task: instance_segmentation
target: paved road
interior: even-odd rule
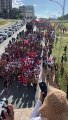
[[[34,107],[35,97],[35,91],[33,87],[33,86],[28,87],[21,84],[15,81],[16,82],[14,82],[9,86],[8,91],[9,91],[7,95],[5,92],[1,95],[1,93],[0,95],[0,99],[3,99],[1,98],[6,97],[8,99],[9,103],[12,103],[15,109],[16,108],[24,108],[29,107],[27,108]],[[0,93],[2,92],[3,88],[3,83],[0,79]]]
[[[16,32],[10,37],[4,41],[4,42],[0,44],[0,57],[3,52],[4,52],[5,48],[8,44],[11,39],[12,41],[12,37],[16,38],[18,33],[23,30],[26,31],[26,26],[24,25],[21,29]]]
[[[7,39],[2,43],[0,45],[0,57],[2,53],[4,53],[5,48],[8,44],[10,40],[12,40],[13,37],[16,38],[18,33],[22,31],[22,30],[26,31],[26,25],[25,25],[21,28],[19,29],[21,30],[19,30],[12,35],[12,36]],[[36,31],[36,25],[34,28],[34,31]]]
[[[16,81],[11,84],[8,89],[9,93],[8,91],[8,94],[3,93],[3,95],[1,95],[1,94],[3,91],[3,81],[0,79],[0,99],[4,97],[6,97],[8,100],[10,104],[11,102],[14,106],[14,108],[22,108],[23,107],[24,108],[29,107],[33,107],[34,106],[35,96],[35,91],[33,87],[31,85],[29,88],[26,86],[24,86],[17,82]],[[16,38],[17,35],[20,31],[25,30],[26,30],[26,26],[24,25],[21,29],[14,34],[11,38],[9,38],[2,43],[0,45],[0,55],[4,52],[4,48],[8,45],[9,40],[11,40],[13,36],[14,37]],[[35,29],[33,30],[36,30],[36,26]]]

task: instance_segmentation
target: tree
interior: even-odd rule
[[[67,20],[68,20],[68,14],[65,15],[57,18],[60,20],[64,20],[62,19]]]
[[[10,16],[9,14],[10,18],[15,19],[19,18],[20,12],[20,10],[16,8],[13,8],[10,12]]]
[[[7,18],[8,17],[8,13],[6,9],[5,8],[2,10],[1,17]]]

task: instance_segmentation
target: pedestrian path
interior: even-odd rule
[[[43,70],[44,73],[43,74],[44,75],[43,77],[44,78],[44,76],[45,76],[45,81],[46,81],[46,83],[54,87],[58,88],[57,83],[55,82],[55,69],[53,68],[53,70],[52,71],[50,70],[49,71],[47,70],[47,71],[45,71]],[[42,45],[44,47],[45,46],[45,38],[43,36]],[[46,81],[46,75],[48,71],[48,74],[49,74],[49,80]],[[52,56],[50,56],[52,58]],[[45,74],[45,75],[44,74]]]

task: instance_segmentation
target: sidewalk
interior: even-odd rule
[[[53,86],[53,87],[58,88],[58,86],[57,83],[55,82],[55,70],[52,71],[52,72],[50,72],[50,79],[48,81],[46,81],[48,83],[48,85]],[[45,78],[45,80],[46,80],[46,74],[45,71],[42,69],[42,67],[40,67],[39,83],[41,79],[42,80],[42,78],[44,79]],[[37,93],[36,93],[37,95],[36,95],[38,99],[38,96],[37,96],[39,94],[39,85],[37,86]],[[42,40],[42,45],[44,47],[45,46],[45,38],[43,38],[43,40]],[[43,51],[42,51],[42,56],[43,56]],[[42,65],[42,60],[41,60],[41,65]],[[43,77],[41,78],[41,77]],[[52,56],[51,56],[52,57]]]
[[[39,78],[38,83],[42,82],[42,70],[43,72],[42,67],[42,62],[43,62],[41,58],[40,70]],[[40,91],[39,84],[37,84],[36,94],[35,97],[35,101],[37,101],[39,97],[40,93]],[[41,42],[43,48],[45,45],[45,39],[43,37],[43,39]],[[43,55],[43,51],[42,49],[41,56],[42,58]]]

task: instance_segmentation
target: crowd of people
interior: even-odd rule
[[[53,78],[55,73],[54,73],[58,68],[57,64],[55,64],[55,59],[57,58],[52,58],[52,51],[54,39],[54,31],[49,22],[44,24],[40,23],[36,24],[38,31],[30,33],[22,31],[17,35],[17,39],[12,39],[12,41],[9,41],[9,43],[7,47],[6,46],[5,51],[2,55],[0,61],[0,76],[3,80],[4,81],[4,85],[8,85],[5,83],[9,82],[11,84],[15,79],[15,81],[19,81],[22,84],[27,84],[27,85],[32,83],[33,85],[38,83],[40,70],[41,59],[43,60],[42,65],[43,69],[42,73],[41,80],[45,82],[45,77],[47,82],[48,81],[50,85],[53,85],[52,80],[54,83]],[[67,120],[68,118],[68,103],[66,98],[66,94],[62,91],[52,87],[48,85],[47,88],[47,93],[44,99],[43,98],[43,93],[41,91],[40,96],[34,108],[31,113],[29,120]],[[5,111],[4,110],[5,119],[8,120],[14,120],[14,111],[13,106],[8,104],[8,108],[10,109],[10,115]],[[44,47],[42,46],[41,41],[44,41]],[[43,51],[43,56],[41,56],[41,52]],[[43,30],[43,32],[40,31]],[[26,118],[24,119],[26,120]]]
[[[11,42],[10,40],[8,45],[5,49],[5,51],[2,55],[0,59],[0,76],[4,82],[4,87],[8,88],[7,87],[9,83],[10,85],[13,81],[17,81],[23,84],[31,85],[31,82],[33,85],[37,85],[39,77],[40,69],[41,59],[43,59],[43,67],[45,68],[46,72],[46,79],[50,79],[49,76],[51,77],[51,74],[49,72],[50,70],[52,74],[52,72],[54,67],[55,58],[53,59],[51,55],[52,54],[52,50],[54,39],[54,30],[52,26],[51,26],[49,22],[44,22],[36,24],[37,23],[35,23],[38,30],[33,32],[29,32],[27,31],[25,32],[23,31],[18,34],[16,39],[14,38],[12,38]],[[44,47],[42,46],[42,42],[40,42],[44,40]],[[43,49],[43,55],[41,58],[41,53]],[[42,33],[41,28],[43,28],[43,32]]]
[[[37,84],[37,80],[39,75],[40,62],[41,56],[42,47],[41,43],[42,35],[41,33],[35,32],[27,34],[28,33],[23,31],[17,35],[17,39],[14,39],[13,37],[12,41],[9,41],[9,43],[7,47],[6,46],[5,51],[2,55],[0,61],[0,76],[4,81],[5,86],[4,84],[5,87],[8,81],[10,84],[15,80],[17,80],[23,84],[28,84],[28,85],[32,83],[33,84]]]

